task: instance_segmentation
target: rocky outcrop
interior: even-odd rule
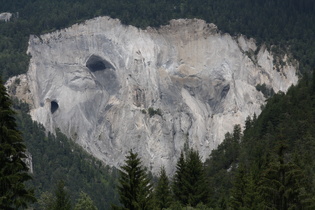
[[[4,12],[5,13],[0,13],[0,21],[5,21],[6,22],[10,21],[11,17],[12,17],[12,13]]]
[[[30,36],[28,53],[32,56],[27,74],[19,77],[20,83],[15,86],[15,94],[32,105],[31,114],[33,119],[43,124],[48,130],[53,131],[57,128],[73,139],[89,152],[109,165],[119,166],[124,160],[126,153],[131,149],[139,153],[145,165],[155,173],[164,164],[169,173],[173,172],[177,159],[184,144],[199,150],[202,157],[206,158],[210,153],[223,139],[225,133],[232,130],[235,124],[243,124],[247,116],[260,113],[260,108],[265,102],[264,95],[255,88],[258,84],[264,84],[275,91],[285,91],[298,80],[295,68],[288,64],[276,71],[273,62],[273,57],[264,46],[257,48],[254,40],[243,36],[235,37],[219,32],[215,25],[206,23],[201,20],[172,20],[169,25],[157,29],[151,28],[143,30],[130,26],[123,25],[117,20],[106,17],[99,17],[69,28],[40,36]],[[12,86],[17,78],[13,78],[6,86]]]

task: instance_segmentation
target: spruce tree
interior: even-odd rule
[[[55,191],[55,200],[53,206],[53,210],[70,210],[71,208],[71,202],[70,197],[68,193],[65,189],[65,186],[63,181],[62,180],[58,182]]]
[[[235,176],[235,179],[233,183],[233,187],[231,191],[230,205],[229,206],[233,209],[240,209],[240,208],[245,206],[244,202],[245,204],[244,198],[247,192],[246,193],[246,188],[247,176],[246,171],[244,165],[240,165]]]
[[[80,195],[79,199],[78,199],[76,204],[74,210],[97,210],[97,208],[93,202],[89,195],[83,192],[81,192]]]
[[[245,121],[245,130],[248,129],[250,129],[252,127],[253,123],[251,122],[253,122],[250,116],[248,116]]]
[[[176,200],[183,204],[187,204],[188,202],[187,196],[185,195],[184,190],[185,192],[184,186],[184,182],[186,171],[186,164],[184,155],[183,151],[182,151],[179,159],[176,166],[176,170],[175,174],[173,178],[173,183],[172,188],[175,199]]]
[[[309,183],[307,183],[305,175],[302,169],[297,165],[294,162],[288,161],[289,157],[285,157],[284,150],[288,147],[285,145],[281,141],[277,147],[276,158],[270,161],[263,172],[261,180],[259,183],[259,191],[262,196],[265,207],[266,208],[283,210],[288,209],[310,209],[314,208],[313,203],[313,198],[305,191],[308,187]]]
[[[46,191],[41,194],[39,199],[38,200],[39,209],[50,210],[52,210],[54,205],[54,195],[50,192]]]
[[[199,155],[199,152],[192,149],[189,151],[189,155],[186,162],[187,162],[187,168],[186,181],[185,183],[186,187],[185,187],[188,193],[188,202],[191,206],[195,207],[200,203],[207,203],[208,196],[208,192],[205,174],[204,168],[203,164]]]
[[[260,196],[257,190],[257,186],[254,180],[254,178],[252,174],[247,171],[245,166],[242,164],[240,164],[237,170],[234,178],[233,187],[231,190],[231,196],[229,200],[229,207],[232,209],[263,209],[261,202]]]
[[[28,172],[28,168],[25,162],[22,160],[26,158],[25,151],[26,153],[26,148],[23,142],[21,135],[17,129],[15,119],[14,117],[15,113],[11,108],[11,102],[6,92],[5,88],[2,84],[2,82],[0,79],[0,209],[10,209],[27,208],[29,203],[36,201],[33,191],[25,186],[25,182],[31,179],[31,177]]]
[[[199,155],[198,151],[194,151],[192,148],[188,152],[187,156],[185,159],[183,152],[182,152],[179,160],[177,164],[177,169],[174,177],[173,186],[173,191],[176,199],[182,203],[182,205],[190,205],[196,207],[200,203],[207,203],[208,196],[208,192],[204,168],[203,164]]]
[[[158,181],[155,191],[155,198],[157,206],[158,209],[162,209],[170,207],[172,199],[171,198],[171,193],[169,180],[166,174],[165,169],[163,166],[160,171],[160,175]]]
[[[120,201],[126,209],[133,210],[144,209],[142,210],[148,209],[152,209],[152,204],[153,200],[152,195],[152,186],[145,170],[141,164],[141,161],[137,153],[133,153],[132,149],[126,157],[125,165],[121,167],[119,183],[118,190],[120,197]]]

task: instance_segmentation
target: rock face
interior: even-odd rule
[[[10,21],[11,17],[12,17],[12,13],[4,12],[6,13],[0,13],[0,21],[5,21],[6,22]]]
[[[109,165],[118,166],[124,161],[126,153],[131,149],[141,156],[144,164],[154,172],[158,171],[160,166],[164,165],[168,173],[172,173],[178,157],[185,143],[194,148],[199,150],[202,157],[206,158],[210,153],[223,140],[225,132],[232,131],[234,124],[243,124],[247,116],[260,113],[260,107],[266,102],[263,94],[254,88],[259,84],[264,84],[275,91],[285,91],[298,80],[295,68],[289,64],[276,71],[273,62],[273,57],[263,46],[258,49],[253,39],[247,39],[243,36],[235,37],[218,32],[216,26],[200,20],[172,20],[169,25],[157,29],[149,28],[145,30],[123,25],[119,21],[105,17],[99,17],[66,29],[37,37],[30,36],[28,53],[32,56],[28,73],[20,76],[17,85],[14,77],[7,83],[10,90],[14,85],[15,95],[31,104],[31,115],[33,119],[43,124],[48,130],[53,131],[58,128],[92,154]]]

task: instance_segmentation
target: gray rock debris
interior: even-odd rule
[[[131,149],[139,153],[145,165],[154,172],[158,171],[160,166],[164,165],[168,173],[172,173],[184,143],[199,150],[204,160],[222,141],[225,133],[232,130],[235,124],[243,125],[247,116],[260,113],[260,107],[266,102],[263,94],[257,91],[255,86],[264,83],[276,91],[285,91],[293,84],[297,83],[296,69],[288,63],[278,71],[274,70],[273,57],[264,47],[260,47],[257,54],[251,58],[249,53],[258,50],[254,40],[241,36],[234,38],[227,34],[220,33],[214,24],[208,24],[201,20],[171,20],[170,24],[159,29],[149,28],[142,30],[132,26],[122,25],[119,20],[102,16],[62,30],[36,37],[30,36],[28,52],[32,56],[27,74],[21,76],[20,85],[16,85],[13,78],[6,86],[15,85],[15,95],[32,105],[31,115],[33,119],[43,124],[48,130],[53,131],[57,128],[73,139],[89,152],[109,165],[118,166],[124,161],[126,153]]]

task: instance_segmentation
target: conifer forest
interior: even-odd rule
[[[0,21],[0,205],[0,209],[47,209],[51,210],[70,209],[129,209],[133,210],[144,209],[275,209],[283,210],[292,209],[315,209],[315,110],[315,1],[311,0],[148,0],[22,0],[0,0],[0,12],[11,12],[13,16],[9,22]],[[140,28],[157,27],[167,24],[169,20],[181,18],[198,18],[217,25],[221,31],[235,36],[241,34],[255,38],[258,45],[263,44],[278,57],[290,54],[291,58],[298,61],[299,81],[297,85],[291,86],[287,92],[267,92],[268,99],[259,116],[248,116],[245,122],[245,127],[234,125],[234,130],[226,134],[222,143],[208,155],[207,160],[203,162],[197,150],[184,146],[173,173],[168,175],[162,165],[158,174],[153,174],[143,166],[141,158],[136,152],[130,150],[123,165],[118,169],[106,165],[89,154],[73,141],[57,129],[55,135],[46,131],[44,127],[30,118],[29,105],[7,95],[4,84],[8,78],[27,72],[30,56],[26,52],[30,34],[38,35],[58,30],[94,17],[106,16],[120,19],[123,24],[136,26]],[[32,158],[32,173],[29,165],[24,161],[31,154]],[[265,86],[257,87],[265,91]]]

